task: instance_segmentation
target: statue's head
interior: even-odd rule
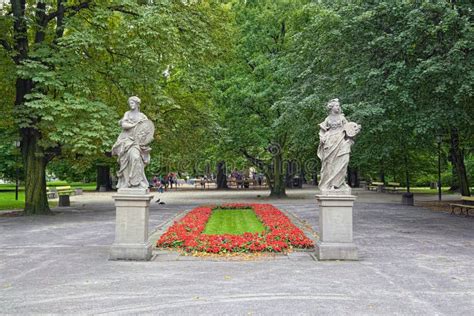
[[[134,110],[140,107],[141,100],[136,96],[133,96],[128,99],[128,103],[130,107],[131,110]]]
[[[336,98],[331,100],[327,103],[327,107],[329,111],[335,114],[340,114],[341,112],[341,108],[340,103],[338,98]]]

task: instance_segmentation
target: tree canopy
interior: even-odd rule
[[[151,174],[167,170],[203,174],[218,161],[233,161],[254,166],[269,178],[272,196],[285,196],[285,180],[293,175],[309,176],[317,173],[318,125],[326,115],[324,104],[334,97],[340,97],[346,115],[363,126],[353,150],[351,168],[367,179],[385,176],[408,184],[433,173],[437,141],[441,141],[446,166],[453,165],[455,181],[464,195],[469,195],[469,184],[472,180],[474,129],[473,4],[469,1],[353,1],[267,0],[191,1],[171,0],[141,1],[45,0],[39,1],[11,0],[0,8],[0,90],[4,98],[0,162],[0,174],[8,179],[12,174],[13,141],[20,139],[26,189],[26,211],[31,214],[48,213],[44,178],[48,168],[67,170],[65,164],[78,172],[96,164],[115,164],[107,155],[119,131],[116,122],[125,110],[127,97],[137,94],[142,100],[142,109],[157,127],[156,141],[153,146],[154,160],[148,169]]]

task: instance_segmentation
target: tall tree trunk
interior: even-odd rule
[[[21,149],[25,172],[25,214],[30,215],[50,214],[51,212],[47,198],[46,181],[46,167],[48,160],[43,149],[40,145],[41,133],[36,129],[31,127],[21,129]],[[33,88],[33,84],[31,80],[18,78],[16,82],[16,98],[15,103],[16,107],[21,109],[24,105],[26,95],[31,92]]]
[[[273,180],[273,185],[270,186],[271,190],[270,197],[274,197],[281,198],[286,197],[285,184],[285,174],[283,168],[283,158],[281,153],[278,153],[274,155],[273,160],[273,168],[272,172]]]
[[[273,154],[272,164],[268,165],[261,160],[251,155],[245,150],[241,150],[242,154],[253,164],[260,170],[264,170],[271,193],[270,192],[270,197],[276,197],[281,198],[286,197],[285,184],[285,174],[283,168],[283,156],[279,151]]]
[[[454,192],[460,191],[459,190],[459,184],[457,171],[452,159],[452,155],[450,153],[450,157],[449,160],[451,163],[451,174],[452,174],[451,178],[451,182],[449,191]]]
[[[359,173],[357,168],[349,167],[348,170],[348,184],[353,188],[357,188],[360,186]]]
[[[380,179],[381,182],[385,183],[385,173],[383,169],[381,169],[379,173]]]
[[[25,171],[25,213],[29,215],[51,213],[48,203],[46,192],[46,166],[47,160],[43,149],[39,143],[41,136],[40,132],[33,127],[21,128],[20,134],[21,136],[21,148]],[[13,59],[16,65],[21,65],[28,57],[29,48],[27,19],[25,15],[26,5],[26,0],[10,0],[14,19],[13,28],[13,37],[14,41],[13,50],[14,52]],[[24,105],[26,95],[30,93],[33,89],[33,82],[29,79],[17,78],[16,83],[16,92],[15,105],[21,115],[26,115],[20,110]],[[38,7],[37,16],[37,20],[41,14],[40,12],[44,7],[42,2]]]
[[[38,131],[32,128],[22,129],[22,154],[24,162],[25,172],[25,213],[29,215],[51,214],[47,198],[46,189],[46,166],[47,160],[43,150],[39,143],[40,136]]]
[[[216,182],[217,180],[217,189],[228,189],[227,181],[227,177],[225,171],[225,161],[221,161],[217,163],[217,177]]]
[[[101,186],[105,186],[106,187],[106,191],[111,191],[112,189],[112,183],[110,173],[110,166],[106,165],[97,165],[97,174],[96,185],[96,189],[98,192]]]
[[[347,182],[350,187],[353,187],[352,183],[353,181],[352,176],[353,174],[352,169],[353,168],[349,167],[347,169]]]
[[[405,167],[405,171],[406,183],[407,193],[410,193],[410,180],[409,165],[408,154],[406,151],[404,157]]]
[[[453,127],[450,134],[451,142],[451,157],[453,165],[456,169],[459,182],[459,186],[461,195],[466,196],[470,196],[470,191],[466,168],[464,162],[464,151],[460,148],[459,139],[459,133],[458,129]]]
[[[450,148],[448,156],[448,161],[450,162],[451,170],[451,181],[449,191],[454,192],[458,192],[460,187],[459,188],[459,183],[457,171],[456,167],[454,163],[453,152],[450,145]]]
[[[304,168],[302,168],[300,169],[299,178],[299,182],[297,187],[301,189],[303,186],[303,184],[306,184],[306,181]]]
[[[293,182],[294,174],[293,165],[293,161],[289,160],[291,161],[288,161],[285,174],[285,184],[286,188],[293,188]]]
[[[47,198],[46,183],[46,167],[48,160],[45,155],[44,149],[40,146],[39,142],[41,138],[41,133],[35,128],[30,127],[21,129],[21,149],[25,172],[25,214],[30,215],[51,214]],[[18,78],[16,82],[16,97],[15,104],[18,109],[24,106],[25,96],[32,91],[33,85],[31,80]]]

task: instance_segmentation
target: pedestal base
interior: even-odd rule
[[[152,246],[148,240],[149,204],[153,196],[149,194],[147,189],[120,189],[114,197],[116,208],[116,219],[115,240],[110,250],[110,260],[150,260],[152,253]]]
[[[320,208],[319,217],[320,239],[316,245],[316,257],[320,260],[358,260],[358,255],[357,248],[353,242],[353,204],[356,198],[354,195],[335,194],[333,195],[316,195]]]
[[[152,255],[152,243],[146,243],[144,244],[113,244],[110,250],[109,260],[134,260],[147,261],[151,259]]]
[[[358,260],[358,254],[357,247],[352,243],[339,243],[321,242],[317,242],[315,247],[316,253],[316,257],[320,260]]]

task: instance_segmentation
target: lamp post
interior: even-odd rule
[[[17,152],[15,155],[16,177],[16,181],[15,192],[15,200],[18,200],[19,190],[19,173],[18,156],[19,156]],[[17,149],[19,149],[21,145],[21,141],[17,140],[13,142],[15,143],[14,144]]]
[[[438,149],[438,184],[437,182],[438,190],[438,200],[441,201],[442,199],[441,179],[441,149],[442,137],[441,135],[437,135],[437,139]]]

